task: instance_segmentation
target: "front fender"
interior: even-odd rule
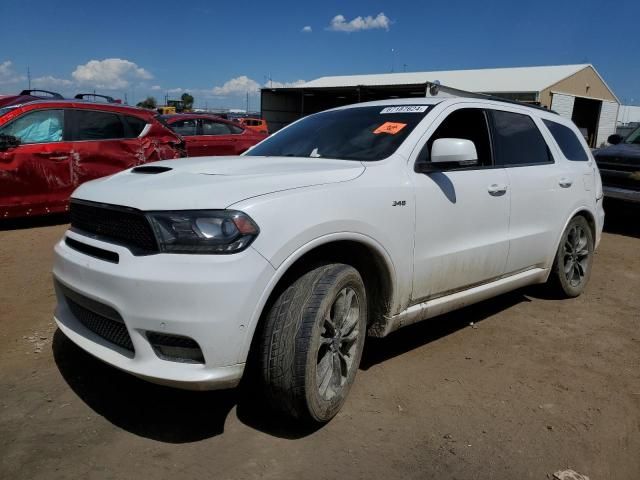
[[[240,354],[239,363],[245,362],[248,355],[252,340],[266,304],[278,283],[289,269],[293,265],[306,254],[318,247],[340,241],[352,241],[360,243],[374,250],[383,260],[390,274],[391,280],[391,305],[395,305],[397,296],[395,287],[397,283],[397,272],[395,266],[391,257],[384,247],[374,239],[363,234],[351,232],[336,232],[317,237],[301,246],[294,251],[277,266],[274,274],[264,289],[256,306],[247,328],[245,341],[243,343],[244,349]]]

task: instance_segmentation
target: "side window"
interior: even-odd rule
[[[579,140],[571,129],[563,125],[549,120],[543,120],[544,124],[549,130],[560,148],[563,154],[568,160],[577,161],[588,161],[588,156]]]
[[[493,119],[496,165],[505,166],[511,166],[553,163],[553,159],[542,135],[531,117],[527,115],[502,111],[492,110],[491,114]]]
[[[19,139],[21,143],[26,144],[39,143],[60,142],[63,138],[64,116],[63,110],[39,110],[26,113],[0,129],[0,134],[11,135]]]
[[[421,161],[426,161],[429,157],[433,143],[436,139],[445,138],[457,138],[470,140],[474,143],[478,156],[478,164],[482,166],[492,166],[491,146],[487,119],[485,113],[482,109],[472,109],[470,108],[457,110],[450,114],[438,127],[428,141],[426,146],[420,154]]]
[[[185,136],[192,136],[197,134],[197,120],[193,119],[187,119],[178,121],[170,124],[171,129],[180,135]]]
[[[244,130],[241,127],[233,125],[226,125],[229,127],[232,134],[239,134],[243,133]]]
[[[118,114],[106,112],[86,110],[73,110],[75,126],[73,136],[73,141],[87,141],[98,140],[121,139],[125,137],[123,124]]]
[[[142,132],[147,124],[147,122],[142,119],[135,117],[125,115],[123,118],[128,127],[127,138],[135,138],[139,136]]]
[[[227,135],[231,133],[230,126],[225,123],[217,122],[212,120],[204,119],[202,121],[203,131],[203,135]]]

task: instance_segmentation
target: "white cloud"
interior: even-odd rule
[[[161,90],[161,86],[159,85],[154,85],[149,88],[153,91],[157,91]]]
[[[351,32],[374,29],[383,29],[388,31],[391,23],[390,19],[382,12],[375,17],[369,16],[365,17],[359,16],[349,21],[342,15],[336,15],[331,21],[327,29],[332,31]]]
[[[301,79],[291,82],[283,82],[273,81],[265,83],[264,87],[273,88],[279,88],[296,87],[302,84],[306,83],[306,81]]]
[[[175,94],[187,92],[187,90],[179,87],[175,88],[167,89],[167,93],[171,94]]]
[[[312,31],[312,27],[308,25],[306,26],[304,26],[301,30],[301,32],[306,33],[311,33]]]
[[[18,75],[14,70],[12,61],[6,60],[0,64],[0,84],[8,84],[20,82],[25,80],[27,78],[23,75]]]
[[[117,58],[110,58],[102,60],[91,60],[83,65],[78,65],[71,75],[79,84],[89,85],[96,87],[110,90],[127,88],[132,81],[143,80],[148,80],[154,77],[148,71],[131,61]]]
[[[247,92],[252,93],[257,93],[260,88],[260,84],[254,80],[244,75],[230,79],[221,86],[217,86],[212,89],[212,93],[218,96],[241,95],[245,95]]]
[[[62,87],[67,87],[71,86],[75,83],[68,79],[59,78],[49,75],[33,79],[32,82],[33,85],[41,88]]]

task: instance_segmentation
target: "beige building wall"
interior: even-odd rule
[[[581,97],[619,102],[614,95],[600,78],[593,68],[589,66],[577,72],[573,75],[547,88],[540,92],[539,100],[543,106],[551,108],[551,92],[559,92]]]

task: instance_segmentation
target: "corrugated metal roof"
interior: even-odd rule
[[[443,71],[394,73],[321,77],[301,85],[297,88],[321,88],[351,86],[371,86],[394,85],[421,84],[438,80],[443,85],[462,90],[477,92],[538,92],[588,67],[593,67],[589,64],[546,66],[484,69]]]

